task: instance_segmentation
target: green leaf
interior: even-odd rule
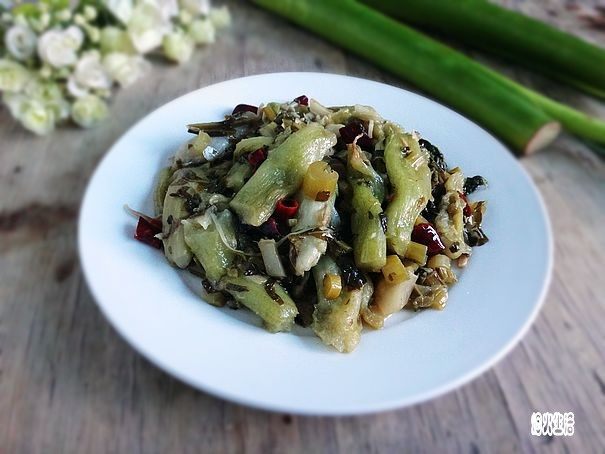
[[[20,4],[14,7],[12,12],[14,16],[21,15],[27,18],[36,18],[40,16],[40,11],[37,5],[35,4],[23,3],[25,4]]]
[[[69,8],[69,0],[41,0],[40,3],[47,4],[51,11],[53,10],[56,11],[67,9]]]

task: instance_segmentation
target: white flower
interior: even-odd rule
[[[40,69],[38,73],[39,75],[42,79],[50,79],[53,75],[53,71],[51,67],[47,65],[43,65]]]
[[[2,97],[2,101],[8,108],[12,116],[17,119],[19,118],[23,105],[27,99],[27,96],[22,93],[10,92],[4,92]]]
[[[184,9],[180,11],[178,15],[178,19],[181,24],[187,25],[191,23],[193,21],[194,17],[191,13]]]
[[[42,61],[56,68],[72,65],[77,61],[77,52],[83,41],[83,34],[82,29],[72,26],[65,30],[54,29],[46,32],[38,39],[38,54]]]
[[[17,118],[25,128],[38,135],[46,135],[54,129],[56,121],[55,111],[39,100],[30,98],[24,101],[21,105],[19,114]]]
[[[189,60],[194,50],[194,43],[188,36],[181,32],[174,32],[164,37],[163,44],[163,50],[166,57],[171,60],[180,64],[181,64]]]
[[[76,13],[73,18],[73,24],[74,22],[77,26],[84,27],[88,23],[86,19],[83,14],[77,13]]]
[[[100,39],[100,32],[99,28],[92,26],[89,25],[85,27],[86,33],[89,39],[92,43],[99,43]]]
[[[69,21],[72,17],[72,14],[69,8],[58,11],[55,15],[56,19],[60,21],[65,22]]]
[[[133,10],[133,4],[132,0],[103,0],[105,7],[120,21],[125,24],[129,22],[132,16]]]
[[[210,11],[210,0],[179,0],[180,5],[183,9],[196,16],[201,15],[208,15]]]
[[[10,54],[18,60],[25,60],[32,56],[35,52],[37,39],[36,35],[29,27],[20,25],[14,25],[5,32],[5,45]]]
[[[229,10],[226,6],[223,6],[219,8],[212,8],[209,14],[209,18],[215,27],[217,29],[221,29],[230,26],[231,22],[231,16]]]
[[[87,89],[79,85],[75,78],[73,74],[68,77],[66,88],[69,94],[75,98],[79,98],[88,95],[89,93]]]
[[[71,115],[73,120],[80,126],[86,128],[94,126],[107,117],[108,113],[107,104],[99,97],[92,95],[87,95],[76,100],[72,106],[72,110]]]
[[[38,16],[30,16],[28,22],[29,26],[35,31],[39,33],[43,32],[45,30],[49,27],[51,21],[51,17],[48,12],[44,12]]]
[[[54,113],[56,120],[68,118],[69,114],[69,105],[65,99],[61,88],[57,83],[38,80],[31,80],[26,86],[23,93],[28,99],[34,99],[44,104],[47,109],[51,109]]]
[[[168,32],[170,27],[168,22],[164,18],[159,8],[153,4],[147,3],[140,3],[135,8],[127,25],[128,34],[136,50],[141,53],[146,53],[156,48],[161,45],[163,36]]]
[[[81,28],[77,26],[72,25],[65,29],[65,33],[73,40],[73,44],[79,49],[82,44],[84,40],[84,33]]]
[[[116,52],[106,55],[103,60],[103,65],[112,78],[118,82],[123,87],[131,85],[144,75],[150,68],[151,64],[140,55],[131,55]]]
[[[26,17],[22,14],[18,14],[14,16],[13,21],[15,24],[24,26],[28,26],[28,22]]]
[[[158,7],[162,14],[165,20],[169,20],[174,17],[178,15],[179,11],[179,8],[177,0],[144,0]]]
[[[30,74],[25,67],[18,63],[7,59],[0,59],[0,91],[9,92],[18,92],[22,90],[31,77]]]
[[[211,21],[207,19],[197,19],[190,25],[188,30],[189,34],[196,44],[207,44],[215,42],[215,29]]]
[[[84,16],[88,21],[92,21],[96,19],[97,17],[97,9],[91,5],[85,5],[83,10]]]
[[[75,70],[73,75],[75,81],[80,87],[92,89],[108,89],[112,86],[112,82],[111,78],[101,63],[101,55],[96,51],[90,51],[83,55],[75,66]]]
[[[136,53],[129,36],[125,31],[117,27],[109,26],[100,30],[100,47],[102,52],[106,54],[113,52],[118,52],[131,54]]]

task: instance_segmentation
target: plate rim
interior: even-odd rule
[[[93,300],[113,330],[135,351],[156,367],[195,389],[230,402],[247,406],[260,410],[310,416],[346,416],[370,414],[412,406],[437,398],[472,381],[494,366],[513,350],[530,329],[544,304],[552,281],[554,258],[554,241],[551,221],[547,207],[540,191],[528,172],[512,154],[511,149],[477,123],[447,106],[414,91],[378,81],[343,74],[299,71],[285,71],[259,74],[233,78],[201,87],[183,94],[159,106],[145,115],[133,124],[115,140],[98,162],[89,179],[79,207],[77,226],[77,235],[78,255],[83,278],[91,294]],[[422,102],[432,104],[451,113],[478,128],[508,151],[508,158],[526,181],[538,204],[544,225],[545,242],[546,246],[545,269],[540,291],[532,311],[514,335],[493,355],[487,360],[453,380],[425,392],[372,405],[363,404],[342,410],[319,408],[312,410],[299,408],[286,404],[266,404],[260,399],[256,399],[230,392],[211,384],[197,382],[172,367],[163,360],[154,356],[120,326],[102,303],[100,296],[91,279],[91,271],[85,257],[83,244],[84,216],[84,209],[91,195],[93,182],[109,157],[130,132],[152,115],[184,98],[207,89],[220,89],[220,86],[239,81],[250,81],[264,77],[315,77],[336,79],[343,78],[359,82],[400,90]]]

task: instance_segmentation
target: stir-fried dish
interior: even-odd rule
[[[465,177],[459,167],[449,168],[440,150],[422,137],[382,118],[373,108],[360,105],[328,108],[302,95],[289,103],[272,102],[262,106],[239,105],[221,122],[190,124],[187,129],[194,136],[177,150],[170,166],[161,171],[154,196],[156,217],[140,215],[134,238],[163,250],[170,264],[197,275],[204,285],[203,299],[212,305],[247,308],[259,317],[270,332],[289,331],[295,323],[312,329],[323,342],[341,352],[351,352],[359,342],[363,324],[374,329],[382,328],[387,317],[403,309],[444,309],[448,298],[448,288],[458,281],[454,269],[466,266],[473,248],[489,241],[480,227],[487,203],[470,201],[468,195],[487,183],[481,176]]]

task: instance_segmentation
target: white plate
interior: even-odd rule
[[[432,398],[467,382],[497,362],[515,345],[533,321],[543,300],[550,276],[552,260],[552,239],[545,209],[533,183],[507,149],[480,127],[456,113],[417,94],[375,82],[343,76],[312,73],[282,73],[248,77],[220,83],[189,93],[159,108],[135,125],[115,144],[96,169],[83,200],[79,224],[79,248],[83,269],[91,290],[105,316],[133,347],[163,370],[204,391],[240,403],[271,410],[305,414],[360,414],[405,406]],[[485,175],[491,186],[472,197],[489,200],[485,231],[492,241],[476,249],[458,284],[452,288],[449,303],[444,311],[425,311],[404,319],[391,320],[382,331],[364,330],[359,347],[352,354],[341,354],[323,346],[320,340],[300,329],[292,333],[270,334],[259,327],[259,322],[242,310],[218,309],[202,302],[187,286],[160,252],[132,239],[135,222],[123,209],[124,204],[145,212],[152,213],[152,191],[158,171],[181,143],[189,137],[185,130],[186,123],[218,120],[238,103],[256,104],[273,100],[288,101],[303,93],[327,105],[364,104],[373,106],[385,117],[417,131],[442,149],[450,166],[461,166],[466,175]]]

